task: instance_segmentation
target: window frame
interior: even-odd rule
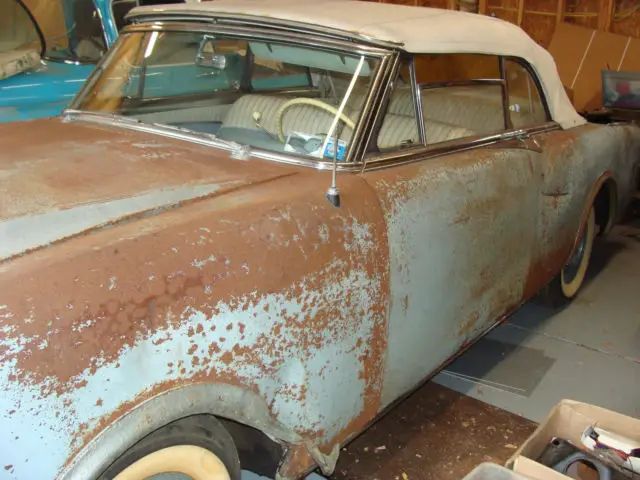
[[[393,88],[387,88],[379,107],[363,159],[363,172],[425,160],[447,154],[479,148],[500,143],[511,143],[515,140],[560,129],[559,124],[552,119],[546,95],[539,78],[532,66],[525,60],[517,56],[495,55],[499,61],[500,79],[475,79],[467,81],[439,82],[438,87],[486,84],[502,85],[502,103],[505,129],[492,134],[482,134],[430,144],[426,144],[426,138],[421,138],[421,144],[417,143],[411,147],[399,147],[389,151],[381,152],[377,147],[377,138],[388,109]],[[546,118],[544,122],[527,126],[523,128],[514,128],[510,117],[508,83],[505,73],[505,60],[511,60],[522,66],[528,73],[538,93]],[[417,120],[424,129],[424,117],[418,93],[422,90],[415,77],[415,57],[424,53],[417,54],[402,52],[390,78],[390,84],[396,81],[400,74],[399,66],[403,57],[410,56],[410,66],[413,101]],[[467,52],[434,53],[436,54],[466,54]]]
[[[545,121],[541,124],[553,122],[546,95],[539,78],[532,66],[522,58],[513,56],[503,56],[501,63],[503,63],[508,60],[517,64],[523,68],[527,73],[538,93],[539,98],[545,113]],[[506,67],[503,73],[503,77],[505,80],[506,93],[505,102],[508,111],[509,101],[508,82],[506,78]],[[532,124],[533,128],[541,123],[536,124]],[[530,127],[524,127],[528,129]]]
[[[412,151],[418,149],[423,149],[426,145],[426,133],[422,116],[422,109],[419,88],[416,81],[415,65],[412,54],[409,59],[409,70],[411,87],[412,103],[417,124],[418,140],[415,144],[403,146],[392,147],[383,151],[380,150],[377,139],[386,116],[391,100],[392,95],[395,91],[396,83],[400,77],[400,69],[403,63],[406,62],[408,56],[400,54],[397,58],[395,64],[389,73],[389,79],[387,86],[372,123],[371,134],[364,150],[364,158],[362,163],[366,166],[367,158],[372,154],[386,156],[399,152]]]

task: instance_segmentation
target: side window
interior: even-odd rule
[[[400,65],[400,72],[394,83],[393,88],[377,138],[377,146],[380,151],[386,151],[413,146],[420,144],[420,138],[410,74],[410,63],[406,61]]]
[[[524,65],[517,61],[509,59],[505,59],[504,64],[509,96],[508,100],[509,108],[509,114],[514,128],[519,128],[543,123],[548,120],[548,116],[543,104],[539,90],[530,73]]]
[[[505,118],[502,99],[503,95],[499,61],[497,56],[477,54],[429,54],[415,56],[416,80],[421,90],[421,103],[427,144],[433,144],[476,135],[496,133],[505,129]]]

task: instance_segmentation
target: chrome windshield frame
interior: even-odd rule
[[[148,124],[112,114],[80,110],[79,106],[128,34],[161,31],[184,31],[225,35],[231,37],[278,41],[308,47],[323,48],[348,54],[365,55],[379,60],[379,66],[373,77],[359,118],[353,131],[351,143],[345,159],[336,167],[340,171],[361,171],[363,165],[365,148],[363,138],[377,109],[376,98],[378,89],[388,77],[398,52],[393,50],[331,38],[319,38],[308,34],[283,32],[254,27],[193,22],[162,22],[130,24],[122,30],[118,39],[107,55],[98,63],[97,67],[82,87],[69,107],[63,111],[63,118],[67,121],[83,120],[153,133],[222,149],[223,141],[218,141],[210,135],[182,129],[178,132],[173,128],[157,124]],[[283,154],[249,146],[245,153],[252,156],[278,162],[310,167],[320,170],[330,170],[334,167],[331,161],[324,161],[301,155]]]
[[[340,40],[358,44],[390,49],[402,48],[404,44],[400,42],[385,41],[356,32],[346,32],[340,29],[283,19],[236,12],[215,12],[205,13],[192,10],[171,9],[171,11],[162,12],[139,10],[133,10],[126,17],[132,24],[171,21],[213,23],[218,25],[241,26],[266,30],[286,35],[300,33],[317,38]]]

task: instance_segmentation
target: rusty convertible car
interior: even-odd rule
[[[630,199],[640,156],[640,129],[627,125],[591,125],[578,115],[567,98],[551,56],[515,26],[490,17],[434,9],[352,1],[222,0],[216,2],[133,9],[123,32],[62,116],[0,127],[0,225],[0,445],[0,479],[143,479],[162,472],[180,472],[194,479],[239,479],[241,469],[297,480],[316,467],[331,473],[341,447],[392,405],[535,294],[558,303],[575,297],[583,281],[595,235],[610,231]]]

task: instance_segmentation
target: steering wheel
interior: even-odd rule
[[[295,105],[300,104],[304,104],[313,106],[319,108],[335,115],[338,115],[338,109],[335,107],[320,100],[308,98],[296,98],[288,101],[279,107],[275,114],[275,125],[277,134],[280,141],[284,143],[285,142],[285,138],[282,126],[282,119],[286,110]],[[343,112],[340,114],[340,118],[349,128],[354,129],[356,123]]]

